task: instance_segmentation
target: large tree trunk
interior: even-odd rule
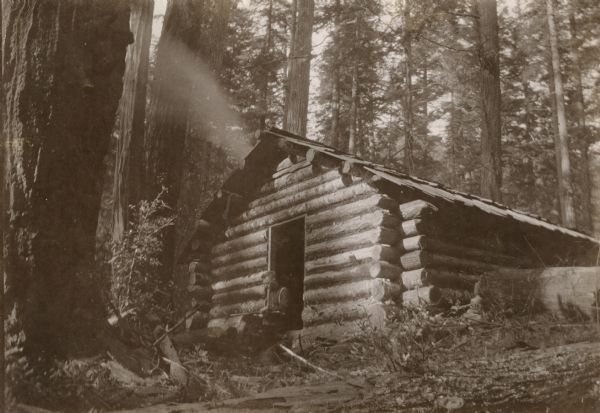
[[[120,240],[129,220],[129,205],[137,203],[141,198],[140,192],[143,179],[143,170],[144,166],[143,153],[145,112],[147,89],[149,54],[153,17],[153,0],[140,0],[132,4],[130,26],[135,42],[128,47],[126,58],[126,69],[123,79],[123,92],[119,106],[117,130],[119,134],[116,151],[116,160],[113,189],[112,232],[112,241]]]
[[[588,230],[591,229],[591,211],[590,186],[590,179],[588,163],[588,148],[590,139],[586,125],[585,112],[585,104],[583,92],[582,74],[580,61],[579,50],[581,46],[581,42],[578,35],[577,24],[572,5],[569,11],[569,20],[571,35],[571,55],[573,75],[575,84],[574,109],[576,128],[576,143],[579,147],[581,153],[580,164],[580,181],[582,197],[582,210],[581,223],[584,229]]]
[[[358,98],[359,100],[358,91],[359,86],[358,71],[358,58],[357,54],[358,52],[357,48],[360,36],[359,35],[359,19],[357,15],[355,24],[354,37],[354,45],[355,45],[352,65],[351,92],[349,136],[348,140],[347,151],[352,154],[359,152],[357,150],[359,146],[357,141],[358,137],[357,135],[358,117]]]
[[[294,54],[290,56],[290,69],[288,74],[289,92],[289,101],[286,115],[286,127],[291,132],[303,136],[306,134],[310,77],[310,69],[312,46],[312,34],[314,11],[314,0],[296,0],[298,12],[295,35],[293,37],[294,44],[292,46]]]
[[[546,8],[551,57],[554,88],[554,97],[556,104],[556,116],[558,127],[558,136],[555,137],[555,149],[557,156],[557,168],[559,183],[559,195],[561,219],[562,224],[573,229],[576,225],[575,213],[573,199],[573,190],[571,174],[571,169],[569,157],[569,148],[562,79],[560,67],[560,59],[558,47],[558,39],[556,29],[554,11],[554,0],[546,0]]]
[[[146,162],[144,188],[144,198],[152,199],[164,190],[162,197],[167,205],[175,209],[179,196],[183,164],[183,157],[188,126],[188,116],[191,106],[194,81],[197,75],[197,55],[200,49],[200,32],[204,3],[191,0],[170,0],[167,6],[161,37],[157,48],[156,65],[150,91],[150,101],[147,114],[147,124],[144,143]],[[163,230],[163,252],[160,259],[164,278],[169,278],[172,270],[175,242],[175,230],[171,227]]]
[[[131,41],[128,4],[116,0],[92,3],[71,1],[30,0],[16,4],[12,1],[3,2],[3,97],[2,109],[4,113],[3,146],[7,148],[6,159],[8,193],[4,205],[8,221],[4,233],[4,260],[9,296],[8,308],[15,306],[26,336],[26,351],[44,350],[45,354],[60,353],[70,348],[75,334],[80,339],[90,338],[101,313],[97,287],[93,282],[90,265],[94,258],[95,236],[103,174],[102,161],[107,148],[122,87],[126,47]]]
[[[498,30],[496,0],[479,0],[479,24],[480,50],[481,93],[482,111],[481,150],[481,195],[496,201],[501,201],[502,166],[501,161],[501,103]]]

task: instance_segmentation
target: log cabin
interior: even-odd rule
[[[281,331],[301,332],[304,336],[353,332],[360,326],[382,327],[390,310],[398,306],[451,304],[468,300],[481,273],[509,268],[532,268],[566,265],[593,265],[599,248],[598,241],[582,233],[553,224],[537,216],[511,209],[501,204],[447,188],[437,183],[416,178],[279,129],[270,129],[260,133],[257,144],[245,159],[243,165],[228,178],[204,212],[178,260],[175,278],[186,310],[198,310],[188,321],[187,328],[213,327],[242,329],[258,317],[266,325]]]

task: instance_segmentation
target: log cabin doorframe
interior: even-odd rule
[[[292,313],[291,315],[294,319],[288,319],[291,325],[289,330],[302,329],[302,311],[304,304],[304,282],[306,274],[306,249],[307,243],[306,228],[307,214],[303,214],[277,223],[272,225],[268,228],[268,271],[273,271],[277,273],[277,256],[273,250],[273,243],[274,239],[273,230],[292,223],[302,220],[302,272],[296,275],[301,276],[301,283],[295,288],[301,291],[292,291],[292,297],[298,305],[302,305],[297,309],[298,313]],[[282,277],[282,274],[277,274],[276,277]]]

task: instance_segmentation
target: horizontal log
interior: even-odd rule
[[[399,213],[403,220],[411,220],[416,218],[420,218],[427,215],[430,215],[439,209],[435,206],[422,200],[415,200],[405,203],[401,203],[399,206]]]
[[[400,295],[402,291],[402,286],[398,284],[387,279],[378,278],[372,280],[371,287],[371,298],[375,301],[385,302],[385,301],[397,299]]]
[[[401,278],[402,284],[405,289],[410,290],[428,285],[430,283],[428,271],[423,268],[413,269],[415,270],[405,271],[401,272]]]
[[[396,231],[381,227],[371,229],[347,235],[340,238],[330,239],[322,242],[309,244],[306,248],[306,260],[310,260],[350,250],[354,250],[377,244],[394,244],[397,238]]]
[[[404,291],[402,294],[402,302],[404,306],[414,306],[435,304],[438,303],[441,298],[441,294],[439,289],[434,286],[425,286],[427,287],[416,288],[416,289]]]
[[[222,266],[214,268],[212,271],[213,276],[220,280],[235,278],[241,275],[250,274],[267,269],[268,261],[267,257],[263,256],[255,259],[240,262],[235,264]]]
[[[239,262],[256,258],[267,255],[268,251],[268,242],[263,242],[256,245],[251,246],[247,248],[237,250],[218,256],[213,257],[210,264],[214,267],[225,265],[229,265],[234,264]]]
[[[466,274],[455,272],[436,269],[427,269],[428,277],[431,283],[436,286],[442,288],[450,288],[458,290],[468,290],[472,291],[476,283],[480,280],[481,276],[479,275]]]
[[[212,277],[210,275],[202,273],[195,272],[190,274],[189,273],[189,278],[188,285],[195,285],[206,286],[210,285],[212,281]]]
[[[224,305],[216,305],[211,308],[210,313],[211,318],[217,318],[230,316],[236,314],[258,313],[264,307],[265,303],[265,299],[261,299],[257,300],[254,300]]]
[[[328,225],[317,227],[314,224],[314,219],[311,218],[307,220],[307,228],[306,241],[308,245],[322,241],[356,233],[365,230],[381,227],[387,228],[396,233],[395,229],[398,223],[398,219],[385,210],[370,210],[366,212],[349,218],[339,215],[336,221],[329,222]],[[355,214],[356,210],[351,212]]]
[[[225,254],[227,254],[240,249],[245,249],[264,242],[268,241],[268,230],[262,229],[255,232],[242,236],[237,237],[216,245],[212,248],[212,256],[219,256]]]
[[[477,292],[481,295],[484,308],[490,308],[515,315],[532,314],[543,312],[548,312],[562,319],[575,320],[597,320],[600,313],[600,267],[551,267],[542,269],[531,269],[527,270],[517,269],[496,271],[485,274],[477,286]]]
[[[328,304],[316,305],[304,308],[302,315],[303,323],[305,327],[313,326],[333,322],[348,322],[363,319],[385,319],[385,313],[384,306],[380,303],[375,303],[367,299],[361,300],[353,300],[349,302],[333,304]]]
[[[426,223],[422,219],[418,218],[413,220],[402,221],[399,228],[400,236],[406,238],[424,234],[426,234],[428,230]]]
[[[376,245],[356,250],[345,252],[309,261],[306,262],[305,266],[307,274],[311,274],[328,270],[341,265],[351,265],[358,262],[368,260],[377,261],[381,260],[390,262],[396,260],[398,254],[394,248],[388,245]]]
[[[272,175],[272,179],[276,179],[283,176],[296,173],[296,172],[312,165],[307,159],[297,163],[292,163],[289,157],[281,163],[281,168],[276,170]]]
[[[532,265],[531,261],[522,258],[483,249],[464,246],[442,241],[431,237],[421,236],[420,244],[422,245],[422,249],[433,252],[458,258],[462,258],[473,259],[477,261],[500,265],[507,265],[513,267],[524,266],[528,266]]]
[[[267,273],[267,271],[261,271],[253,274],[225,280],[215,282],[212,287],[215,293],[219,293],[256,285],[263,283],[263,278]]]
[[[496,265],[472,260],[453,257],[429,252],[421,250],[417,250],[401,255],[399,261],[400,265],[405,271],[428,267],[442,269],[457,269],[473,271],[480,273],[496,269],[500,269],[503,267]]]
[[[252,220],[227,229],[225,233],[227,238],[235,237],[256,231],[262,228],[303,214],[315,212],[323,208],[331,207],[338,203],[346,202],[353,199],[359,195],[365,195],[377,191],[371,185],[365,182],[360,183],[345,187],[334,192],[325,194],[316,198],[290,206],[281,211],[256,218]]]
[[[347,183],[343,181],[337,172],[333,177],[327,174],[314,178],[315,180],[314,185],[302,190],[291,191],[285,196],[264,204],[251,206],[243,213],[232,221],[232,224],[236,225],[289,207],[339,190],[346,187]]]
[[[305,180],[294,183],[286,187],[268,195],[262,196],[249,203],[248,209],[253,209],[271,203],[278,201],[286,197],[309,189],[330,181],[341,178],[338,170],[330,170],[316,176],[312,176]]]
[[[310,275],[306,275],[304,279],[304,285],[305,291],[348,282],[364,280],[371,278],[369,273],[371,265],[375,265],[372,263],[365,263],[347,267],[349,266],[343,266],[338,269],[334,269],[316,274]]]
[[[417,250],[425,249],[426,243],[428,239],[425,235],[418,235],[405,238],[402,239],[398,242],[397,247],[400,252],[409,252]]]
[[[307,162],[292,173],[289,172],[272,178],[272,180],[264,184],[257,192],[257,197],[262,197],[281,190],[293,184],[310,178],[316,176],[319,172],[315,171],[311,164]]]
[[[264,299],[266,295],[265,292],[265,287],[262,283],[258,285],[235,290],[231,291],[220,292],[213,295],[212,299],[214,303],[219,304],[227,304],[238,303],[246,301],[250,301],[260,299]]]
[[[381,278],[388,279],[398,283],[401,272],[402,272],[401,267],[398,266],[386,261],[381,260],[370,264],[369,269],[369,273],[372,278]]]
[[[391,211],[397,206],[397,202],[385,195],[378,193],[371,194],[367,193],[363,196],[357,196],[350,202],[341,205],[333,206],[325,210],[309,215],[306,222],[307,230],[311,230],[344,220],[348,220],[354,217],[383,209],[385,211]],[[401,221],[393,215],[389,216],[386,220],[393,219],[389,224],[389,228],[395,228]],[[388,224],[382,226],[388,227]]]
[[[304,292],[304,301],[305,305],[319,304],[328,302],[330,303],[371,297],[371,286],[374,279],[369,279],[341,284],[337,284],[333,286],[317,289],[309,290]]]

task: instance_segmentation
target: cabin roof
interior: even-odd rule
[[[235,171],[225,182],[222,187],[222,193],[244,194],[249,192],[253,186],[248,184],[248,178],[260,176],[260,170],[272,173],[272,168],[287,156],[287,151],[292,147],[300,147],[306,150],[311,149],[341,162],[350,162],[354,165],[395,185],[411,188],[421,192],[433,198],[451,202],[478,209],[488,214],[504,217],[508,217],[522,223],[543,228],[596,243],[600,242],[583,233],[550,222],[537,215],[513,209],[491,200],[445,187],[439,183],[418,178],[344,152],[321,143],[307,139],[280,129],[272,128],[261,132],[258,143],[246,157],[243,167]],[[224,203],[223,196],[217,196],[205,210],[204,217],[210,222],[223,207]]]

